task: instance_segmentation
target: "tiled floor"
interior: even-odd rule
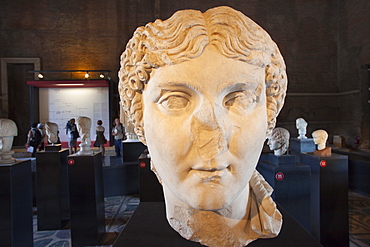
[[[105,236],[102,241],[102,245],[99,245],[100,247],[105,246],[107,247],[112,245],[117,237],[124,227],[139,203],[139,198],[135,196],[116,196],[112,197],[105,197],[105,212],[106,232]],[[71,247],[71,241],[70,230],[68,224],[63,230],[47,231],[37,231],[37,215],[35,210],[33,219],[34,235],[34,247]]]
[[[349,213],[350,243],[350,247],[361,247],[370,246],[370,198],[358,193],[354,192],[349,192]]]

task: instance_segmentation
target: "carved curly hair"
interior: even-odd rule
[[[280,143],[281,145],[281,152],[282,154],[286,153],[289,147],[289,143],[290,135],[289,131],[283,128],[279,127],[277,128],[275,128],[272,130],[270,138]]]
[[[285,64],[278,48],[266,31],[265,31],[253,21],[240,12],[225,6],[210,9],[203,13],[196,10],[184,10],[178,11],[165,21],[159,20],[141,27],[137,28],[121,56],[121,67],[119,73],[119,92],[123,109],[125,113],[133,124],[136,133],[141,141],[145,143],[143,116],[142,93],[146,84],[150,79],[150,75],[153,68],[158,68],[168,65],[178,64],[200,56],[207,45],[215,45],[223,56],[265,68],[265,80],[267,100],[267,107],[268,125],[267,136],[270,135],[276,124],[276,118],[283,106],[287,87],[287,80]]]

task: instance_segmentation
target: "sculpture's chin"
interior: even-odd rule
[[[190,198],[185,201],[185,203],[189,205],[191,207],[197,210],[211,211],[215,211],[223,209],[227,207],[231,204],[232,200],[232,199],[228,198],[223,195],[219,193],[217,194],[219,195],[211,195],[214,193],[211,193],[207,195],[200,195],[194,198]]]
[[[228,183],[221,182],[197,183],[191,183],[192,181],[188,181],[189,183],[184,187],[172,192],[179,199],[187,205],[196,210],[215,211],[223,209],[229,206],[234,201],[236,197],[240,192],[235,186],[231,187],[226,184]]]

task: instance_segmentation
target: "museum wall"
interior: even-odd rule
[[[370,87],[367,69],[361,68],[363,65],[370,64],[370,30],[369,26],[370,20],[370,2],[365,0],[361,1],[345,1],[341,0],[339,3],[338,34],[338,39],[339,43],[338,50],[338,71],[339,69],[338,84],[339,90],[343,92],[349,91],[353,91],[354,93],[342,96],[340,101],[342,110],[341,123],[340,127],[344,136],[348,136],[349,141],[347,142],[350,146],[354,141],[353,139],[356,135],[361,137],[360,145],[364,148],[369,148],[369,125],[370,127],[369,116],[370,113],[369,108],[368,97],[369,93],[368,88]]]
[[[136,27],[158,18],[165,19],[171,16],[176,10],[189,8],[198,9],[202,11],[214,6],[227,5],[241,11],[267,30],[278,45],[286,61],[289,83],[286,103],[278,119],[278,125],[287,128],[294,138],[295,132],[295,118],[304,117],[309,123],[307,134],[319,128],[326,129],[330,135],[343,135],[348,139],[361,129],[362,119],[352,109],[352,105],[360,115],[364,113],[360,103],[353,102],[354,95],[344,95],[340,93],[360,88],[360,80],[365,80],[366,74],[360,73],[359,65],[370,62],[369,56],[361,55],[361,48],[368,49],[368,41],[351,28],[355,25],[359,31],[364,31],[367,26],[356,26],[356,19],[361,21],[370,14],[362,8],[370,9],[366,0],[357,0],[359,6],[345,5],[346,1],[318,0],[288,0],[284,1],[236,0],[225,1],[217,0],[171,0],[109,0],[105,1],[87,0],[71,1],[41,0],[37,1],[3,0],[0,9],[0,23],[1,27],[0,40],[0,57],[41,57],[41,69],[48,70],[109,69],[112,80],[117,82],[117,72],[119,68],[119,57]],[[73,79],[84,76],[81,74],[49,74],[47,79]],[[352,49],[357,51],[356,66],[342,59],[354,59]],[[19,134],[25,137],[27,129],[22,129]],[[343,119],[351,119],[351,125],[343,121]],[[23,122],[29,122],[29,117],[24,116]],[[345,13],[345,16],[337,17]],[[353,78],[354,73],[357,79]]]

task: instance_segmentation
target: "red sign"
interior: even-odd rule
[[[284,174],[282,172],[278,172],[278,174],[277,172],[275,176],[276,180],[280,181],[284,179]]]
[[[75,161],[73,159],[69,159],[68,162],[69,165],[74,165]]]
[[[322,167],[326,167],[327,166],[327,162],[325,160],[321,160],[323,161],[320,161],[320,166]]]
[[[144,162],[140,162],[139,166],[142,168],[145,168],[146,167],[146,163]]]

